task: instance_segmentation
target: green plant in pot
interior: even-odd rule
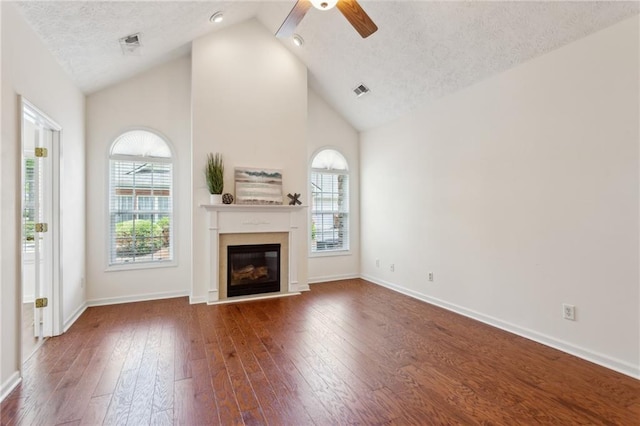
[[[222,201],[222,194],[224,186],[224,168],[222,156],[218,153],[215,154],[209,153],[207,157],[207,162],[205,170],[205,176],[211,200],[210,199],[211,204],[220,204]]]

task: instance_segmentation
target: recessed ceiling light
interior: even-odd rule
[[[295,45],[299,47],[303,45],[304,44],[304,40],[300,35],[296,34],[294,34],[292,38],[294,45]]]
[[[210,22],[215,23],[219,23],[223,21],[224,17],[223,13],[220,11],[216,12],[210,17]]]

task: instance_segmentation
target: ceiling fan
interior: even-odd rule
[[[276,33],[276,37],[283,38],[293,35],[295,29],[312,6],[320,10],[328,10],[336,6],[344,16],[364,39],[379,29],[358,3],[356,0],[298,0],[285,20]]]

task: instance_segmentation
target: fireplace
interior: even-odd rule
[[[202,204],[202,208],[206,210],[208,215],[208,235],[206,249],[209,265],[202,265],[202,270],[207,269],[207,277],[208,287],[205,301],[209,304],[213,304],[233,302],[236,297],[227,295],[228,283],[228,246],[267,244],[280,244],[279,279],[280,283],[279,292],[275,286],[273,292],[243,296],[243,298],[261,299],[296,295],[309,290],[306,277],[303,282],[299,281],[300,270],[305,277],[306,247],[306,220],[305,207],[284,205],[246,205]]]
[[[254,244],[250,245],[227,245],[227,297],[277,292],[281,291],[280,282],[280,244]]]

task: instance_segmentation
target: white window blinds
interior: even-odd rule
[[[349,179],[347,163],[343,156],[335,150],[323,150],[314,157],[311,168],[311,251],[317,253],[321,252],[342,251],[349,250]]]
[[[109,224],[110,236],[109,266],[132,264],[165,262],[173,260],[173,166],[170,148],[164,140],[152,132],[138,130],[123,134],[113,143],[110,158]]]

